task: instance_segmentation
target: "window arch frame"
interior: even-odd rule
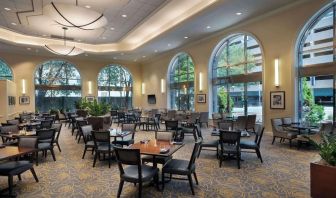
[[[97,76],[97,96],[98,100],[101,100],[99,96],[98,92],[102,90],[98,89],[102,86],[98,85],[100,84],[99,77],[102,71],[111,67],[118,67],[122,69],[124,71],[128,73],[130,79],[131,85],[129,90],[131,94],[129,104],[126,105],[128,106],[124,106],[121,104],[122,102],[121,100],[120,105],[118,108],[131,108],[133,107],[134,91],[133,93],[134,84],[134,80],[133,75],[128,68],[120,64],[116,64],[112,63],[105,66],[100,69]],[[113,91],[113,87],[118,87],[116,86],[110,86],[110,82],[109,80],[109,86],[107,86],[110,95],[110,91]],[[106,100],[107,100],[109,104],[111,101],[111,96],[108,96]],[[121,91],[124,91],[125,86],[124,88],[123,86]],[[113,105],[112,108],[115,108]]]
[[[82,81],[82,76],[81,72],[77,66],[77,65],[70,61],[64,59],[60,59],[58,58],[56,59],[49,59],[39,63],[35,67],[33,74],[34,95],[35,101],[35,110],[37,107],[37,102],[36,91],[39,90],[35,87],[41,87],[42,91],[43,89],[48,90],[68,90],[66,91],[72,90],[79,91],[80,94],[79,99],[83,97],[83,89],[82,85],[83,85]],[[73,67],[78,73],[79,75],[79,79],[73,79],[79,81],[79,84],[77,85],[50,85],[36,84],[35,79],[36,81],[36,74],[38,71],[38,70],[42,65],[47,63],[51,61],[60,61],[65,62],[69,65]],[[59,87],[61,89],[55,89],[55,87]],[[64,89],[68,87],[70,89]]]
[[[265,120],[265,92],[264,94],[265,87],[264,72],[265,66],[265,62],[264,49],[262,43],[259,38],[255,35],[249,32],[244,31],[240,31],[238,32],[234,32],[226,34],[223,38],[219,40],[216,45],[213,49],[210,56],[208,63],[208,90],[209,104],[208,102],[209,115],[213,115],[211,114],[214,113],[214,107],[217,103],[217,96],[214,96],[214,82],[213,84],[214,78],[213,74],[214,66],[214,61],[219,51],[225,43],[226,42],[230,39],[235,37],[236,36],[242,35],[250,37],[254,39],[259,46],[260,50],[261,58],[261,69],[260,73],[261,76],[259,82],[262,82],[261,88],[262,94],[261,93],[262,101],[261,105],[262,109],[262,124]],[[254,74],[259,72],[253,72],[249,73],[239,74],[236,76],[241,75],[249,75],[253,76]],[[244,83],[252,82],[256,82],[254,81],[248,81]],[[247,107],[243,107],[246,109],[243,111],[246,111]]]
[[[329,67],[336,64],[336,52],[335,54],[336,47],[334,47],[336,44],[335,38],[336,38],[335,32],[336,30],[336,2],[330,2],[325,5],[321,7],[318,11],[314,12],[310,18],[306,21],[305,21],[298,34],[295,41],[294,50],[294,60],[293,62],[295,74],[294,85],[295,96],[294,109],[294,115],[295,119],[301,119],[301,114],[303,109],[299,110],[301,105],[302,100],[301,95],[301,90],[302,86],[300,81],[301,77],[320,76],[328,75],[325,71],[324,73],[323,70],[330,68],[331,70],[329,74],[334,76],[333,83],[334,89],[336,88],[335,84],[336,80],[336,69]],[[303,65],[301,56],[303,49],[302,44],[306,39],[309,35],[308,32],[313,29],[313,27],[325,16],[331,8],[333,12],[333,59],[331,62],[319,63],[315,64]],[[336,108],[335,93],[333,93],[333,116],[332,120],[335,121],[336,119]],[[315,69],[315,72],[310,70],[319,67],[319,71]],[[305,69],[304,68],[305,66],[309,66]],[[300,73],[301,72],[304,74],[300,75]]]
[[[4,76],[0,75],[0,79],[4,79],[2,80],[6,79],[12,81],[14,81],[15,77],[14,79],[14,74],[13,70],[9,64],[7,62],[0,58],[0,62],[4,63],[4,64],[9,70],[11,74],[11,79],[6,78],[6,76]]]
[[[167,107],[168,109],[172,109],[171,92],[172,87],[171,86],[172,82],[171,79],[171,75],[174,70],[175,72],[175,63],[178,59],[179,56],[184,55],[188,56],[191,60],[193,64],[194,71],[193,72],[193,81],[192,85],[193,91],[192,96],[193,94],[193,105],[192,107],[190,106],[187,107],[187,110],[195,110],[195,85],[196,81],[195,68],[194,60],[192,56],[188,53],[183,51],[176,54],[173,57],[170,61],[168,68],[166,77],[167,81],[166,85],[167,89]],[[192,101],[191,100],[188,95],[188,101]],[[177,110],[181,110],[183,109],[177,108]],[[188,72],[188,78],[190,73],[191,72]],[[186,88],[189,89],[189,87]],[[181,84],[183,83],[178,83]],[[190,95],[192,94],[187,94]],[[189,70],[189,67],[188,68]]]

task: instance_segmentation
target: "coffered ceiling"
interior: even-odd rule
[[[78,56],[83,58],[94,59],[140,61],[160,53],[177,48],[185,44],[210,35],[215,32],[240,23],[294,2],[293,0],[78,0],[78,5],[101,12],[107,19],[108,23],[105,27],[94,30],[82,30],[75,28],[69,28],[67,35],[71,43],[84,49],[85,53]],[[43,48],[43,44],[60,43],[61,39],[54,39],[63,35],[62,27],[43,14],[43,7],[51,2],[51,0],[0,0],[0,51],[35,54],[40,55],[52,55]],[[55,3],[62,3],[75,4],[76,0],[54,0]]]

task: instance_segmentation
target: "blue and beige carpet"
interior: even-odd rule
[[[243,153],[241,157],[245,160],[241,163],[241,170],[237,169],[235,160],[224,162],[221,169],[214,151],[203,151],[196,162],[199,185],[195,185],[195,197],[287,197],[310,197],[310,186],[309,163],[319,158],[316,152],[308,149],[297,150],[296,148],[289,148],[288,144],[278,142],[274,145],[271,145],[271,134],[266,134],[263,139],[261,152],[265,163],[261,163],[255,153]],[[81,158],[84,147],[83,143],[77,144],[68,127],[63,127],[60,142],[62,150],[61,154],[55,147],[57,162],[53,161],[49,153],[46,159],[42,159],[39,166],[35,167],[40,182],[36,183],[29,171],[22,175],[22,181],[15,180],[16,185],[15,190],[19,197],[29,198],[56,197],[68,198],[73,197],[77,198],[86,197],[116,197],[119,181],[119,171],[115,161],[109,169],[107,161],[98,161],[95,168],[92,167],[93,157],[89,151],[84,159]],[[164,192],[160,192],[150,185],[143,188],[143,197],[192,197],[188,181],[173,180],[166,184]],[[186,145],[176,153],[174,154],[173,158],[189,159],[192,151],[194,139],[189,136],[185,138]],[[125,183],[121,197],[137,197],[137,187],[129,183]],[[154,132],[146,132],[138,131],[136,134],[136,140],[140,140],[146,138],[154,138]],[[0,189],[7,188],[7,177],[0,177]],[[209,135],[210,131],[204,131],[205,138],[214,138]]]

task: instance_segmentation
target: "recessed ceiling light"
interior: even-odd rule
[[[15,26],[16,25],[18,25],[16,23],[12,22],[11,24]]]
[[[187,39],[190,37],[186,36],[183,38]]]
[[[6,7],[4,8],[6,11],[10,11],[11,9]]]
[[[243,14],[241,12],[237,12],[236,15],[238,15],[238,16]]]
[[[208,29],[209,29],[212,27],[210,26],[205,27]]]
[[[144,58],[146,58],[146,56],[141,56]]]
[[[116,60],[117,58],[118,57],[114,57],[112,58]]]
[[[154,50],[155,53],[159,52],[157,51],[159,50]]]
[[[89,9],[92,7],[89,5],[84,6]]]
[[[169,44],[168,42],[168,46],[171,46],[170,42]]]
[[[113,27],[109,28],[112,30],[115,30],[115,28]]]
[[[27,50],[31,50],[32,49],[28,47]]]
[[[124,18],[126,18],[128,16],[125,14],[120,15]]]

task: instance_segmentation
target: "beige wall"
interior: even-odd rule
[[[156,94],[157,98],[157,103],[156,108],[167,108],[166,94],[160,94],[160,79],[166,77],[169,64],[172,58],[178,53],[183,51],[191,55],[195,65],[195,94],[199,94],[198,85],[199,72],[204,73],[204,93],[207,93],[209,88],[207,81],[209,60],[213,50],[220,41],[231,34],[241,32],[245,32],[254,35],[257,40],[259,40],[263,50],[264,65],[263,70],[263,78],[264,118],[266,130],[270,131],[270,119],[275,117],[290,116],[294,116],[295,112],[295,79],[294,61],[295,47],[295,43],[300,32],[306,22],[320,9],[329,1],[325,0],[306,0],[286,7],[247,22],[225,30],[220,32],[215,35],[193,43],[176,50],[158,56],[154,59],[142,64],[142,78],[146,86],[146,93],[142,99],[142,106],[146,108],[153,107],[147,105],[146,94]],[[270,91],[274,91],[279,90],[286,91],[286,110],[271,110],[269,102]],[[274,59],[278,57],[280,61],[280,88],[274,87],[274,72],[273,67]],[[209,111],[209,98],[207,94],[207,104],[195,104],[196,111]]]
[[[141,104],[140,86],[141,78],[141,69],[139,65],[135,64],[127,64],[115,62],[99,61],[94,61],[82,60],[67,58],[66,59],[57,57],[28,56],[20,54],[15,54],[1,53],[0,58],[6,62],[12,69],[14,74],[14,81],[17,86],[17,103],[19,98],[18,97],[22,95],[22,79],[26,79],[26,88],[27,96],[30,96],[30,105],[21,105],[17,104],[16,109],[17,112],[28,111],[35,111],[34,83],[33,78],[36,67],[40,64],[48,60],[53,59],[59,59],[66,60],[72,63],[76,66],[80,73],[82,81],[82,97],[88,96],[88,81],[92,81],[93,92],[92,96],[97,96],[97,78],[98,74],[101,69],[109,64],[119,64],[123,66],[128,69],[131,73],[133,77],[134,82],[134,86],[133,90],[134,92],[133,103],[134,106],[140,106]]]
[[[9,103],[8,96],[16,96],[16,92],[17,90],[16,85],[14,82],[7,80],[0,80],[0,89],[1,93],[0,102],[0,121],[1,123],[5,123],[7,119],[14,119],[16,115],[16,108],[18,105],[18,101],[16,98],[16,104],[14,105],[8,105]]]

